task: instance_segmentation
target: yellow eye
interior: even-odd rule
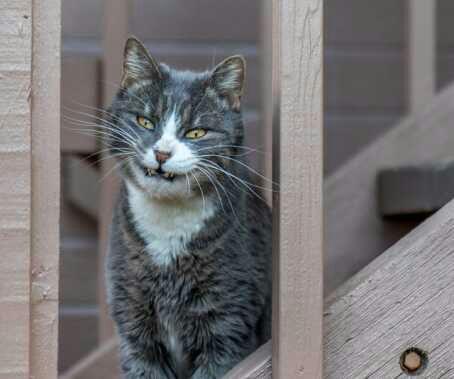
[[[195,129],[188,131],[185,135],[186,138],[191,139],[197,139],[202,137],[206,135],[206,130],[202,129]]]
[[[141,126],[147,129],[154,129],[154,124],[150,120],[146,118],[141,116],[137,116],[137,123]]]

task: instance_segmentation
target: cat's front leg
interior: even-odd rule
[[[196,347],[199,353],[194,362],[195,370],[190,379],[220,379],[229,371],[253,351],[257,346],[258,341],[254,332],[248,333],[244,330],[242,334],[237,331],[230,330],[231,333],[215,333],[208,336],[199,336],[198,340],[203,342],[203,347],[199,346]],[[246,334],[249,337],[245,338]]]
[[[213,364],[207,364],[209,365],[205,365],[198,368],[191,377],[191,379],[219,379],[223,377],[230,369],[230,365],[229,367],[220,367]]]
[[[218,353],[208,352],[210,353],[204,353],[203,363],[196,369],[190,379],[220,379],[235,366],[242,361],[242,359],[248,355],[246,352],[243,356],[231,356],[229,355],[221,357]]]
[[[150,346],[145,350],[139,348],[127,342],[122,342],[120,347],[121,367],[125,379],[177,379],[176,375],[173,370],[167,363],[161,348],[157,343],[155,346]]]

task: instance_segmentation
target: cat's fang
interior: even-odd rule
[[[172,179],[174,178],[174,174],[170,172],[166,172],[164,175],[164,177],[168,179]]]
[[[152,176],[156,174],[156,171],[154,169],[148,168],[147,169],[147,174],[148,176]]]

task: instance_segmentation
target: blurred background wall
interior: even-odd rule
[[[353,155],[391,127],[406,114],[408,107],[406,60],[407,54],[405,1],[385,0],[325,0],[325,173],[330,175]],[[95,115],[95,111],[82,105],[99,108],[107,99],[102,98],[102,65],[103,0],[63,0],[63,113],[68,117],[62,120],[63,185],[61,263],[60,370],[66,369],[97,345],[98,337],[98,304],[97,300],[98,262],[97,254],[98,234],[96,216],[78,195],[77,185],[82,175],[71,162],[94,152],[98,148],[94,139],[69,132],[74,126],[69,118],[85,118],[77,111]],[[263,77],[261,29],[263,1],[259,0],[165,0],[131,0],[130,32],[143,40],[157,58],[177,67],[204,70],[231,54],[244,54],[248,63],[248,76],[244,106],[248,146],[263,148],[263,142],[258,138],[262,108],[262,80],[269,80]],[[454,16],[454,0],[437,0],[437,88],[441,88],[454,79],[454,26],[451,21]],[[260,157],[252,157],[252,163],[261,170]],[[118,49],[123,49],[124,41],[118,41]]]

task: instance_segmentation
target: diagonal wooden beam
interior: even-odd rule
[[[428,359],[427,367],[421,373],[423,377],[432,378],[444,377],[454,369],[454,200],[389,249],[346,283],[325,300],[324,325],[324,378],[387,378],[406,377],[400,365],[401,355],[410,348],[423,351]],[[271,341],[228,374],[225,379],[271,379]]]
[[[351,377],[386,378],[396,377],[403,374],[399,364],[400,355],[408,348],[413,347],[419,348],[428,353],[429,363],[423,377],[440,377],[454,368],[454,280],[454,200],[441,210],[388,250],[334,293],[327,301],[324,320],[325,334],[324,346],[326,351],[325,374],[327,378]]]

